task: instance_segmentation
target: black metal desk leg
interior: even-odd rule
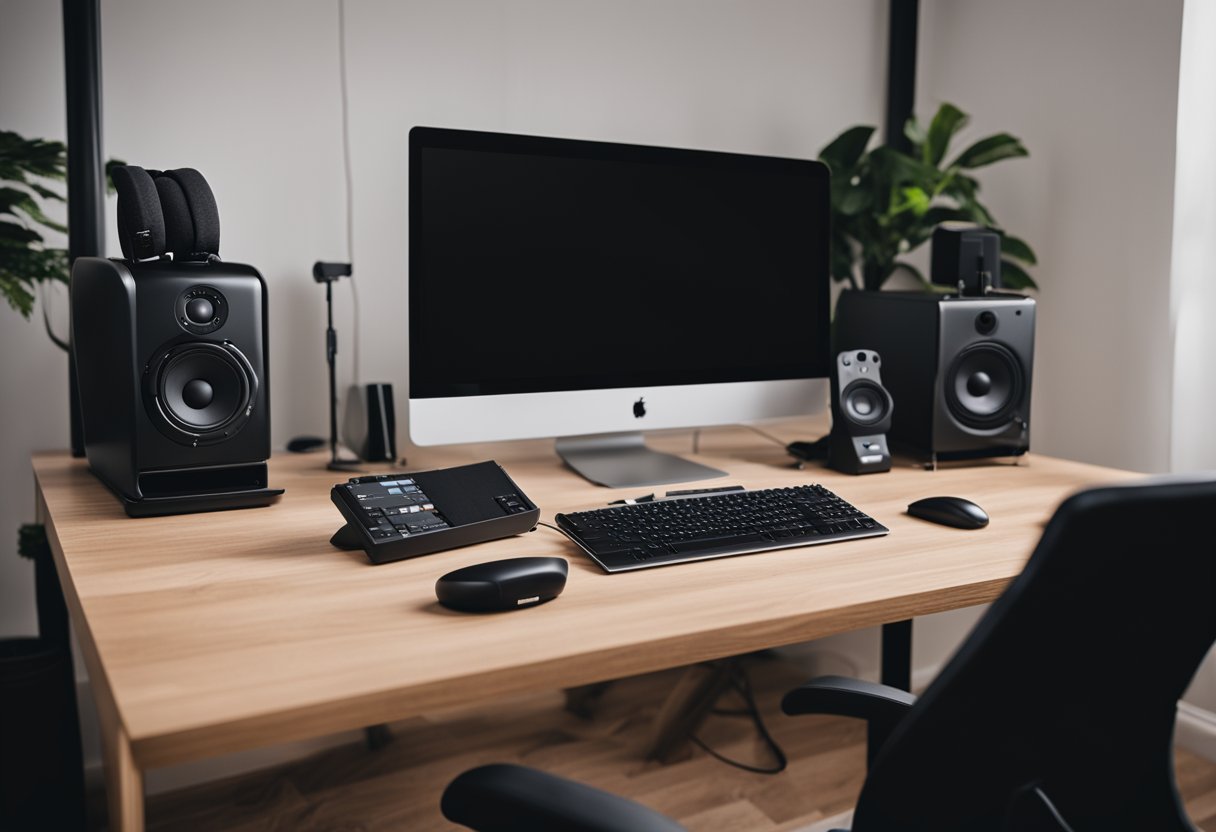
[[[907,691],[911,689],[912,619],[889,623],[882,626],[881,645],[881,683]],[[871,729],[868,733],[867,752],[867,767],[872,765],[880,749],[885,733]]]
[[[887,623],[882,626],[881,647],[881,683],[906,691],[911,689],[912,619]]]

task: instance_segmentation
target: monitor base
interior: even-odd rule
[[[725,476],[726,472],[672,455],[652,450],[646,446],[642,434],[637,432],[563,437],[556,440],[556,452],[569,467],[591,482],[611,488],[621,488],[689,482]]]

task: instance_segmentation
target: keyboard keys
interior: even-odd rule
[[[712,557],[885,534],[887,529],[820,485],[720,494],[716,493],[557,515],[558,526],[583,546],[609,571]]]

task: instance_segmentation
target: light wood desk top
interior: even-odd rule
[[[544,527],[522,536],[381,566],[330,546],[327,539],[342,522],[327,493],[344,476],[325,470],[323,454],[277,456],[271,463],[271,486],[287,488],[281,503],[271,508],[131,520],[81,462],[59,454],[34,457],[43,515],[99,702],[124,740],[116,763],[137,770],[398,719],[443,707],[523,691],[572,686],[716,658],[990,601],[1023,566],[1054,506],[1077,487],[1131,477],[1123,472],[1030,454],[1016,467],[1006,460],[927,472],[903,462],[886,475],[851,477],[813,466],[795,471],[781,448],[743,427],[702,431],[698,459],[730,472],[730,477],[706,483],[766,487],[820,481],[892,529],[890,536],[606,575],[559,533]],[[541,607],[494,615],[458,615],[437,605],[432,587],[439,574],[477,562],[521,555],[560,555],[571,561],[569,583],[562,597]],[[587,483],[561,465],[548,442],[415,450],[408,468],[418,470],[494,457],[553,521],[554,512],[590,508],[647,490],[612,491]],[[990,527],[968,532],[932,525],[903,515],[907,502],[936,494],[965,495],[989,510]],[[802,421],[767,428],[787,439],[814,439],[823,429]],[[652,439],[658,448],[689,453],[691,433]]]

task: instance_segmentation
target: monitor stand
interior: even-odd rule
[[[726,472],[648,448],[640,432],[619,433],[557,438],[556,452],[572,469],[591,482],[612,488],[621,488],[696,481],[725,476]]]

